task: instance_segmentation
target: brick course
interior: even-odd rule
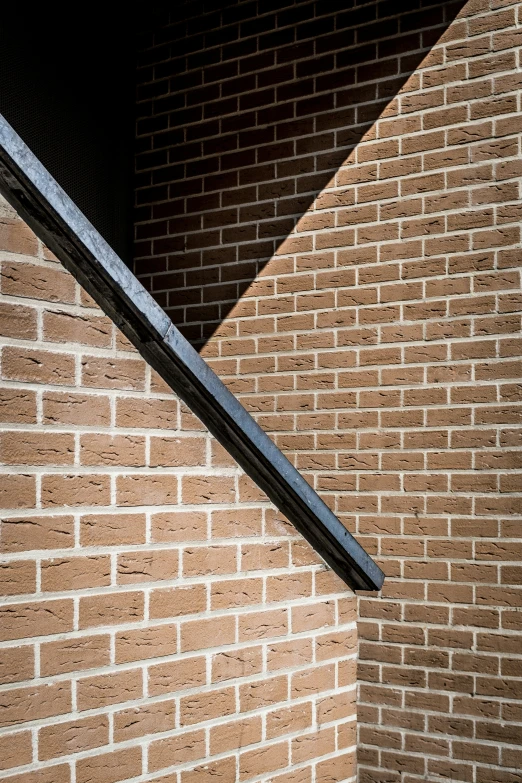
[[[514,783],[519,780],[522,719],[520,668],[520,340],[521,314],[520,279],[520,81],[521,7],[513,0],[399,4],[370,0],[336,9],[314,2],[263,4],[239,2],[217,11],[200,2],[185,3],[186,18],[158,16],[155,33],[144,33],[139,75],[136,195],[136,270],[140,278],[261,424],[383,567],[388,577],[382,595],[360,595],[359,783],[416,783],[449,779],[474,783]],[[326,763],[317,771],[321,781],[336,775]]]
[[[1,320],[0,527],[0,779],[9,783],[115,783],[126,780],[200,783],[205,780],[246,781],[274,772],[274,779],[311,781],[320,764],[334,764],[331,780],[353,780],[354,738],[343,726],[354,725],[355,668],[347,679],[344,664],[355,661],[355,598],[349,589],[321,562],[194,417],[165,386],[15,214],[2,201],[0,261],[0,309],[10,316]],[[320,672],[328,655],[333,676],[313,691],[293,690],[295,679]],[[325,703],[340,691],[345,710],[325,713]],[[308,737],[310,752],[296,750],[295,737]],[[345,634],[351,645],[341,647],[332,632]],[[336,760],[337,750],[348,751],[342,764]],[[308,609],[315,622],[301,621]]]

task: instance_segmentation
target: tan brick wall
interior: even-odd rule
[[[369,1],[337,9],[307,2],[261,8],[256,19],[245,2],[219,16],[196,15],[144,41],[137,189],[137,270],[195,342],[213,333],[202,352],[349,528],[378,559],[388,576],[383,594],[360,596],[359,783],[416,783],[445,780],[475,783],[518,783],[522,779],[521,578],[521,350],[520,235],[522,7],[512,0],[471,0],[459,3],[394,3]]]
[[[354,596],[325,566],[150,369],[110,322],[3,202],[0,217],[0,331],[1,337],[0,436],[0,780],[12,783],[113,783],[126,780],[190,783],[272,780],[276,783],[354,780],[356,631]]]

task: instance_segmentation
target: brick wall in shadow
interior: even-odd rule
[[[292,233],[297,223],[309,230],[314,226],[311,205],[443,33],[463,5],[463,1],[434,3],[421,0],[346,2],[342,4],[296,0],[208,3],[191,0],[171,11],[166,4],[157,4],[148,15],[140,43],[138,76],[135,245],[135,272],[193,344],[202,345],[233,310],[235,315],[250,304],[238,301],[283,244],[285,253],[306,250],[307,238]],[[370,166],[364,176],[376,184],[375,199],[379,198],[379,182]],[[357,211],[346,215],[346,226],[357,223]],[[353,206],[351,191],[346,193],[346,207]],[[343,195],[338,193],[336,206],[343,206]]]

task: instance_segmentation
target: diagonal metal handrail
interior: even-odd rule
[[[166,314],[48,172],[6,120],[0,114],[0,191],[104,311],[111,318],[147,361],[200,419],[214,436],[339,576],[354,589],[374,590],[382,588],[384,573],[343,525],[173,324]]]

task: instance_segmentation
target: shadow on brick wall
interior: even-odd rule
[[[398,93],[463,6],[464,0],[434,3],[421,0],[346,1],[340,10],[331,11],[335,4],[305,0],[213,3],[190,0],[170,12],[167,4],[156,5],[145,23],[140,45],[138,76],[135,243],[135,272],[185,335],[197,346],[208,340],[228,315],[253,315],[254,300],[240,300],[272,257],[290,252],[313,252],[313,236],[293,233],[295,226],[314,229],[313,212],[303,218],[351,152]],[[335,206],[354,207],[352,214],[345,213],[346,226],[357,224],[358,217],[352,189],[337,191]],[[382,180],[375,162],[357,170],[371,182]]]

